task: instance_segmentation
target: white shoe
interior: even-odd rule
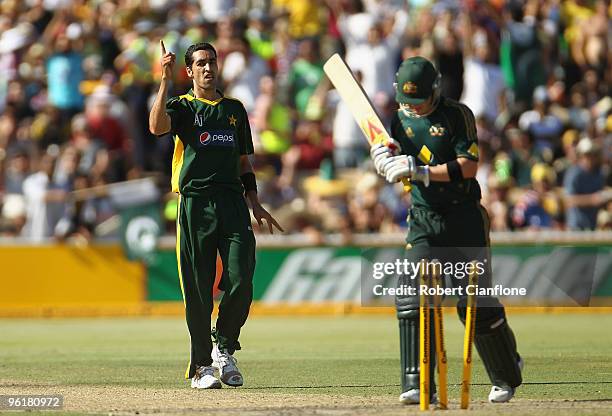
[[[490,403],[502,403],[507,402],[511,400],[515,393],[516,389],[505,385],[500,386],[492,386],[491,390],[489,394],[488,399]]]
[[[490,403],[502,403],[510,401],[513,397],[517,389],[506,385],[500,386],[492,386],[491,390],[489,394],[488,399]],[[522,373],[524,366],[523,358],[519,358],[518,365]]]
[[[213,362],[213,367],[219,368],[220,377],[221,381],[227,385],[234,387],[238,387],[243,385],[243,378],[239,370],[236,365],[237,361],[232,355],[225,351],[221,351],[215,343],[211,355]]]
[[[199,389],[218,389],[222,387],[221,383],[214,375],[214,367],[210,366],[201,366],[196,369],[196,374],[191,380],[191,387]]]
[[[408,405],[411,404],[419,404],[420,400],[420,389],[412,389],[400,394],[399,399],[400,403]],[[430,401],[430,404],[436,404],[438,400],[437,395],[435,393]]]

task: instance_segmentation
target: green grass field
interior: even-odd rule
[[[64,412],[102,414],[184,413],[201,412],[207,414],[294,415],[311,414],[326,415],[397,414],[418,413],[417,408],[401,406],[397,401],[399,390],[399,366],[397,324],[393,316],[353,317],[305,318],[254,317],[248,322],[241,339],[244,349],[236,354],[245,377],[245,387],[238,389],[224,388],[218,391],[192,391],[182,377],[188,358],[188,335],[183,319],[159,318],[0,320],[0,394],[63,394],[66,398]],[[473,371],[473,405],[470,414],[530,414],[543,415],[576,414],[612,414],[612,315],[592,314],[519,315],[509,315],[526,364],[523,384],[513,402],[505,405],[492,405],[485,402],[490,387],[480,360],[475,361]],[[458,409],[462,338],[463,331],[454,315],[448,314],[446,320],[451,409]],[[459,410],[451,410],[444,414],[465,413]]]

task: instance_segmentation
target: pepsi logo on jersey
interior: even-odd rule
[[[206,131],[201,133],[199,137],[199,141],[202,146],[217,146],[234,147],[234,132],[230,130],[219,130],[217,131]]]

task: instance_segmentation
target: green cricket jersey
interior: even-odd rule
[[[239,100],[223,96],[215,101],[195,97],[192,89],[187,94],[168,99],[166,110],[171,119],[171,131],[174,137],[174,149],[172,165],[172,191],[187,196],[199,196],[215,187],[220,187],[241,193],[244,191],[240,176],[240,155],[253,154],[253,146],[250,128],[245,108]]]
[[[456,101],[445,97],[441,97],[438,106],[431,114],[419,118],[406,116],[402,110],[398,110],[392,121],[391,129],[393,137],[400,143],[403,153],[414,156],[419,164],[436,165],[443,164],[460,157],[464,157],[478,162],[478,147],[474,115],[468,107]],[[471,201],[480,201],[481,193],[479,185],[475,178],[460,181],[442,182],[430,182],[429,188],[418,182],[413,182],[412,199],[414,205],[443,211],[454,205],[458,205]]]

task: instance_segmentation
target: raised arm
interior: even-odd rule
[[[610,200],[612,200],[612,189],[608,189],[588,194],[570,194],[566,192],[564,199],[567,207],[575,207],[579,208],[584,207],[599,207],[605,204]]]
[[[161,61],[162,71],[162,75],[159,89],[151,110],[149,118],[149,127],[151,134],[160,135],[167,133],[171,130],[171,120],[165,109],[165,104],[167,100],[168,84],[172,78],[173,68],[176,59],[175,54],[166,51],[163,40],[160,40],[160,43],[162,55]]]
[[[404,9],[399,9],[394,16],[394,23],[390,33],[387,36],[386,40],[389,45],[394,49],[399,48],[401,40],[405,33],[409,18],[407,13]]]
[[[460,13],[460,19],[462,20],[464,32],[463,33],[464,37],[463,50],[464,57],[473,57],[474,51],[472,42],[475,30],[474,30],[471,11],[467,10]]]

